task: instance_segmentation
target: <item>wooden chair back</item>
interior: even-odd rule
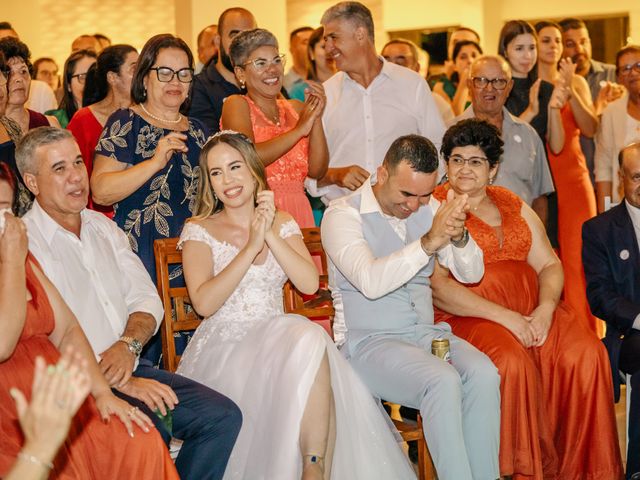
[[[321,265],[322,269],[320,276],[320,284],[318,292],[314,295],[304,295],[297,290],[290,281],[286,282],[283,288],[283,295],[284,311],[287,313],[299,314],[319,323],[326,329],[330,336],[332,336],[332,327],[334,315],[334,310],[331,295],[328,286],[327,263],[326,256],[322,246],[320,235],[320,229],[316,227],[302,229],[304,243],[314,259],[317,265]]]
[[[199,324],[201,320],[191,306],[186,287],[171,288],[169,277],[170,265],[182,265],[182,252],[177,249],[178,238],[168,238],[154,240],[154,248],[158,291],[164,307],[164,317],[161,327],[162,351],[165,370],[175,372],[181,357],[176,353],[174,334],[178,332],[195,330]]]

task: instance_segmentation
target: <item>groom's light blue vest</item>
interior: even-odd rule
[[[335,283],[341,292],[345,323],[347,328],[346,341],[351,350],[363,339],[377,334],[388,334],[411,335],[415,332],[417,324],[433,324],[433,314],[432,297],[429,278],[433,272],[434,266],[434,257],[410,280],[402,286],[380,298],[373,300],[367,298],[358,290],[336,269]],[[432,212],[430,206],[423,206],[408,218],[406,224],[407,229],[406,242],[401,239],[380,212],[361,214],[363,235],[376,258],[385,257],[403,248],[408,244],[418,239],[432,227]],[[359,211],[362,196],[358,194],[348,200],[349,204]]]

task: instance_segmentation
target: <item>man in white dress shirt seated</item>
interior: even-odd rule
[[[23,218],[29,234],[29,249],[76,316],[96,355],[103,373],[116,394],[126,399],[149,415],[167,443],[172,436],[184,441],[175,465],[182,479],[221,479],[241,425],[241,412],[231,400],[212,390],[191,380],[144,364],[139,358],[140,350],[157,330],[163,318],[163,307],[155,287],[140,260],[131,250],[124,232],[103,214],[86,209],[89,188],[87,172],[77,144],[69,131],[50,127],[40,127],[27,133],[16,149],[16,162],[26,185],[35,196],[33,207]],[[161,422],[157,410],[164,416],[171,412],[170,422]]]
[[[445,129],[442,119],[426,82],[418,73],[387,61],[377,54],[374,41],[374,26],[371,13],[368,8],[358,2],[341,2],[328,9],[320,20],[324,30],[326,55],[333,58],[339,71],[323,84],[327,100],[323,116],[323,125],[330,155],[329,167],[326,175],[320,180],[307,179],[305,185],[312,196],[321,196],[325,204],[358,188],[372,175],[375,179],[376,170],[392,142],[400,136],[414,133],[427,137],[439,148]]]
[[[500,396],[498,372],[489,358],[465,341],[454,336],[446,322],[434,326],[430,279],[436,261],[450,270],[457,279],[466,283],[479,282],[484,272],[482,252],[463,226],[468,207],[466,194],[455,198],[451,190],[447,201],[441,203],[431,197],[437,181],[438,154],[433,143],[417,134],[397,138],[377,171],[378,182],[373,186],[367,181],[354,193],[332,202],[325,213],[322,225],[322,241],[329,260],[329,279],[336,312],[334,327],[335,338],[350,362],[374,395],[399,404],[419,409],[424,419],[424,432],[440,480],[493,480],[499,477],[498,457]],[[450,343],[450,363],[431,354],[432,339],[447,338]]]

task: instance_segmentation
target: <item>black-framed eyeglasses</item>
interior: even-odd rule
[[[636,73],[640,73],[640,62],[636,62],[638,63],[625,65],[623,66],[618,68],[618,74],[622,76],[630,75],[631,71],[635,71]]]
[[[260,57],[246,62],[242,64],[243,67],[252,64],[254,68],[257,72],[261,72],[266,70],[270,65],[280,66],[284,67],[286,63],[286,56],[284,53],[280,53],[270,60]]]
[[[157,77],[158,81],[165,83],[171,82],[176,75],[178,80],[183,83],[189,83],[193,80],[194,74],[194,70],[191,68],[184,68],[176,71],[168,67],[154,67],[149,69],[156,72]]]
[[[495,90],[504,90],[508,84],[509,80],[502,78],[498,78],[490,79],[483,77],[472,77],[472,83],[475,88],[482,89],[486,88],[490,83]]]
[[[71,75],[71,80],[74,78],[76,78],[81,85],[84,85],[86,80],[87,75],[86,71],[85,73],[83,73]]]
[[[483,167],[488,161],[488,159],[484,157],[473,157],[465,158],[460,155],[451,155],[448,160],[449,165],[452,165],[460,168],[466,164],[473,169],[477,169]]]

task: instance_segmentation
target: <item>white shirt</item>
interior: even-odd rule
[[[631,219],[634,229],[637,243],[640,252],[640,208],[635,207],[629,204],[629,203],[625,198],[624,202],[628,213]],[[633,323],[632,328],[640,331],[640,314],[636,316],[636,317]]]
[[[424,252],[419,239],[386,257],[376,258],[362,232],[362,214],[378,212],[384,215],[368,181],[351,195],[361,194],[361,202],[359,211],[348,203],[349,196],[333,201],[325,213],[321,227],[323,247],[327,255],[329,273],[329,286],[332,292],[335,311],[334,326],[334,339],[338,345],[344,343],[346,328],[340,292],[336,284],[336,273],[338,269],[366,298],[377,299],[395,290],[410,280],[429,262],[431,257]],[[471,236],[465,248],[456,248],[449,243],[436,252],[438,262],[452,272],[456,279],[464,283],[477,283],[484,275],[483,253]],[[402,239],[406,238],[406,221],[395,219],[390,224]],[[441,203],[432,196],[429,205],[434,215]]]
[[[383,63],[381,71],[366,89],[343,72],[339,72],[323,83],[327,100],[323,116],[323,124],[329,152],[329,168],[357,165],[368,171],[375,183],[376,172],[392,142],[402,135],[419,134],[431,140],[439,151],[445,128],[442,118],[426,81],[417,73],[407,68],[388,62],[379,56]],[[316,180],[308,179],[305,184],[312,196],[321,196],[325,204],[350,192],[350,190],[334,185],[318,188]]]
[[[56,99],[55,94],[51,88],[46,82],[33,79],[32,78],[30,88],[29,97],[24,107],[43,114],[49,110],[53,110],[58,108],[58,103]]]
[[[80,238],[62,227],[45,212],[36,199],[32,208],[23,218],[27,228],[29,240],[29,249],[39,262],[47,276],[60,292],[63,298],[77,318],[97,357],[115,343],[123,334],[130,314],[137,312],[149,313],[156,319],[156,332],[163,318],[163,306],[156,289],[141,261],[131,250],[124,232],[112,221],[102,214],[86,209],[81,212],[81,229]]]
[[[626,133],[624,145],[629,145],[636,142],[640,141],[640,121],[631,116],[632,115],[627,114],[627,118]]]

